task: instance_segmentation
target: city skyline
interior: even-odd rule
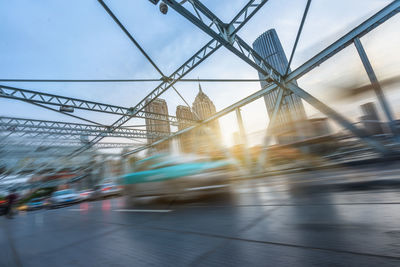
[[[0,2],[2,19],[0,32],[8,38],[1,43],[0,53],[4,61],[1,78],[151,78],[159,76],[96,2],[65,2],[56,7],[50,1],[37,4],[28,1],[15,3]],[[128,1],[115,2],[109,1],[110,7],[166,73],[173,70],[209,39],[206,35],[171,10],[167,15],[163,15],[148,1],[132,3]],[[355,1],[324,1],[312,3],[292,66],[294,68],[373,13],[391,1],[363,1],[362,7]],[[72,96],[125,106],[133,106],[158,83],[135,84],[69,84],[5,83],[12,86]],[[276,28],[286,54],[290,52],[306,0],[289,4],[285,1],[269,1],[239,34],[250,44],[260,34],[270,28]],[[329,93],[326,88],[334,88],[344,80],[355,80],[368,84],[368,79],[354,48],[348,48],[299,80],[299,84],[323,100],[327,100]],[[399,36],[393,36],[391,44],[384,42],[384,37],[400,25],[400,19],[395,17],[361,39],[374,65],[378,78],[390,77],[398,66],[397,54],[382,60],[382,53],[390,53],[400,43]],[[225,49],[221,49],[190,73],[187,78],[257,78],[257,73]],[[203,85],[219,110],[259,89],[259,83],[226,84],[207,84]],[[28,117],[33,113],[43,119],[56,119],[74,122],[78,120],[18,102],[0,99],[2,115]],[[243,120],[248,131],[259,131],[266,127],[268,120],[263,101],[257,101],[243,109]],[[230,1],[228,6],[225,1],[203,1],[209,8],[228,22],[246,1]],[[224,144],[231,144],[231,135],[237,128],[234,115],[230,114],[220,120]],[[176,87],[186,99],[193,99],[196,92],[196,83],[177,83]],[[160,97],[166,99],[171,110],[184,103],[172,90]],[[359,110],[348,105],[332,103],[333,108],[339,107],[354,120],[361,115]],[[112,115],[90,114],[88,118],[110,124],[118,117]],[[141,28],[136,23],[148,15],[154,18]],[[388,98],[393,106],[399,95],[389,91]],[[315,110],[306,105],[307,115],[319,116]],[[131,124],[143,124],[143,120],[133,119]],[[374,96],[368,95],[363,101],[368,102]],[[336,64],[342,64],[342,69],[335,69]],[[82,8],[73,8],[75,4]]]

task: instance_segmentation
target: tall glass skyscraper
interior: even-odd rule
[[[303,136],[300,124],[306,120],[306,116],[303,104],[301,98],[294,94],[288,92],[284,97],[282,101],[281,108],[277,115],[276,122],[274,126],[274,134],[277,138],[279,143],[283,143],[300,140]],[[285,74],[288,63],[287,59],[275,29],[270,29],[259,36],[253,43],[253,49],[259,54],[274,68],[283,75]],[[277,90],[276,90],[264,95],[265,104],[267,108],[268,114],[271,117],[278,94]],[[261,85],[263,88],[269,84],[265,81],[266,77],[261,73],[258,74],[261,80]]]

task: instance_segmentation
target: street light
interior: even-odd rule
[[[161,13],[165,15],[166,13],[167,15],[168,10],[168,6],[163,2],[161,2],[159,6],[159,9]]]
[[[168,5],[163,2],[161,2],[159,6],[159,9],[161,13],[165,15],[166,13],[167,15],[168,9]],[[155,5],[157,5],[159,1],[160,0],[148,0]],[[188,0],[182,0],[180,3],[181,5],[185,3]]]

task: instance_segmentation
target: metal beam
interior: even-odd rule
[[[291,63],[293,59],[301,33],[306,19],[311,2],[311,0],[307,0],[306,6],[302,17],[296,37],[295,42],[292,49],[287,67],[286,66],[285,76],[287,75],[290,69]]]
[[[389,121],[389,125],[392,133],[395,137],[397,134],[397,130],[392,113],[391,109],[386,99],[382,89],[373,69],[371,64],[365,51],[362,44],[359,39],[360,38],[355,38],[354,41],[354,45],[355,45],[360,57],[371,83],[380,104],[386,116]]]
[[[162,79],[0,79],[0,82],[26,82],[33,83],[31,82],[46,83],[124,83],[145,82],[153,82],[157,81],[159,82],[164,80]],[[234,79],[224,78],[220,79],[206,78],[200,78],[196,79],[180,79],[179,82],[196,82],[194,83],[201,82],[260,82],[260,79]]]
[[[248,143],[247,140],[246,133],[244,125],[243,120],[241,113],[240,108],[238,108],[234,111],[236,111],[236,117],[238,125],[239,130],[240,140],[243,150],[243,154],[244,158],[245,166],[250,169],[251,167],[251,157],[249,151]]]
[[[400,11],[400,0],[394,1],[353,29],[319,53],[306,62],[288,75],[285,80],[288,82],[299,78],[321,64],[329,58],[349,45],[350,45],[355,37],[360,37],[366,34],[380,25],[395,15]],[[233,104],[218,112],[198,125],[189,127],[175,133],[168,138],[161,140],[154,144],[155,145],[169,139],[192,130],[202,125],[224,116],[238,108],[248,104],[258,99],[268,93],[278,88],[275,84],[271,84]],[[131,151],[126,153],[126,155],[132,154],[147,149],[153,145],[152,144]]]
[[[8,141],[5,146],[0,144],[0,150],[3,147],[8,147],[16,146],[25,148],[25,147],[33,149],[44,148],[44,149],[49,148],[70,148],[75,149],[80,147],[84,144],[78,139],[67,139],[63,140],[55,139],[39,139],[25,138],[19,141],[15,140]],[[144,144],[132,143],[118,143],[105,142],[101,143],[97,143],[94,147],[99,149],[118,148],[130,148],[142,146]]]
[[[380,25],[395,15],[400,12],[400,0],[395,0],[386,6],[378,12],[363,22],[333,43],[323,50],[314,56],[309,60],[293,71],[286,77],[285,82],[296,80],[316,67],[346,47],[352,44],[355,37],[360,38]]]
[[[163,121],[167,121],[174,125],[178,125],[178,119],[174,116],[143,111],[137,112],[133,116],[133,108],[130,108],[91,101],[75,98],[46,93],[9,86],[0,85],[0,97],[12,99],[39,104],[43,104],[61,107],[69,107],[74,109],[78,109],[111,114],[118,115],[131,116],[137,118],[149,119]],[[187,123],[195,123],[195,121],[187,120]]]
[[[116,23],[124,32],[135,46],[136,46],[143,55],[149,62],[157,71],[163,78],[165,75],[163,73],[150,57],[144,50],[140,45],[133,37],[129,32],[122,24],[118,19],[113,13],[110,9],[104,2],[103,0],[97,0]]]
[[[196,128],[211,122],[232,112],[239,108],[248,104],[262,97],[267,93],[277,88],[276,84],[272,84],[258,91],[239,101],[225,108],[199,123],[188,127],[172,134],[153,143],[133,150],[122,155],[125,156],[139,152],[145,150],[170,139],[190,131]]]
[[[0,117],[0,131],[5,132],[15,132],[36,133],[40,133],[60,135],[69,135],[88,136],[101,135],[105,137],[116,137],[137,138],[166,137],[169,133],[156,132],[137,129],[120,128],[114,131],[110,131],[110,128],[101,126],[85,124],[71,123],[52,121],[38,120],[18,118],[8,117]]]
[[[388,153],[387,149],[380,143],[367,136],[364,132],[353,125],[342,116],[326,105],[293,83],[284,80],[281,74],[276,70],[245,42],[235,34],[234,36],[225,34],[232,29],[227,28],[224,23],[220,20],[198,0],[193,0],[190,2],[192,5],[196,15],[193,14],[173,0],[164,1],[179,13],[212,37],[219,41],[228,49],[259,72],[264,74],[267,78],[267,81],[273,83],[282,88],[287,88],[304,99],[323,113],[335,120],[346,129],[350,130],[355,135],[376,150],[384,154]],[[205,24],[199,12],[201,13],[213,22],[209,25]]]
[[[271,115],[269,123],[265,132],[262,149],[258,162],[257,161],[258,165],[257,167],[259,171],[263,170],[266,160],[268,156],[267,146],[268,146],[272,137],[272,129],[276,126],[276,122],[277,116],[281,107],[282,102],[284,94],[285,93],[283,89],[277,89],[279,90],[275,104],[273,111]]]
[[[80,141],[80,136],[76,135],[66,135],[68,134],[60,135],[48,133],[22,132],[15,132],[9,131],[6,138],[8,138],[17,137],[26,139],[27,138],[34,139],[41,138],[39,139],[55,140],[59,142],[62,140],[66,140],[70,141],[73,140]],[[0,131],[1,134],[3,132],[1,131]]]
[[[133,108],[133,116],[140,112],[148,105],[177,82],[179,80],[187,74],[212,54],[221,47],[220,43],[213,39],[212,39],[173,73],[167,77],[163,77],[164,81],[151,92]],[[236,15],[232,21],[228,24],[229,28],[235,28],[231,33],[235,33],[245,25],[249,20],[268,0],[250,0],[240,12]],[[128,121],[131,118],[125,115],[111,125],[112,129],[117,129]],[[89,145],[83,147],[74,154],[77,154],[89,148],[94,144],[102,140],[103,136],[98,136],[93,139]]]

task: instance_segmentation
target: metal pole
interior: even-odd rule
[[[396,126],[395,125],[391,109],[385,97],[371,64],[361,42],[358,37],[354,39],[354,45],[355,45],[361,60],[363,64],[371,83],[380,104],[383,109],[386,116],[389,121],[389,124],[392,134],[398,139]]]
[[[267,148],[272,136],[271,137],[271,132],[275,124],[278,113],[280,109],[281,105],[283,99],[284,91],[283,89],[278,89],[279,91],[274,108],[273,112],[270,119],[266,132],[264,139],[264,141],[258,162],[258,164],[257,168],[260,173],[264,170],[265,163],[268,155],[267,154]]]
[[[311,0],[307,0],[307,2],[300,25],[298,31],[295,42],[293,46],[289,61],[284,75],[286,76],[288,73],[289,72],[291,63],[293,59],[294,54],[296,50],[299,39],[304,25],[305,20],[307,16],[308,11],[311,3]]]
[[[239,128],[239,132],[240,136],[241,144],[243,147],[244,156],[245,162],[246,167],[250,168],[251,166],[251,160],[250,156],[249,151],[247,140],[245,130],[241,113],[240,108],[238,108],[234,111],[236,111],[236,115]]]

